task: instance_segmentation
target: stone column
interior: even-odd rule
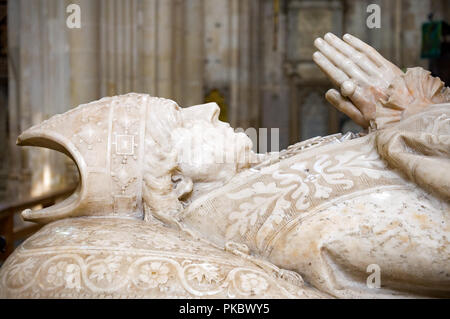
[[[184,28],[185,32],[183,37],[185,42],[183,56],[183,62],[184,72],[183,81],[184,85],[183,98],[182,102],[184,106],[188,106],[202,103],[204,99],[204,67],[205,47],[204,42],[205,26],[204,22],[205,18],[205,12],[204,5],[211,0],[192,0],[186,1],[184,9],[185,11]]]
[[[155,73],[157,93],[158,97],[172,98],[173,94],[172,63],[173,30],[172,32],[173,24],[173,19],[172,15],[173,5],[173,0],[158,0],[157,5],[157,48],[156,46],[157,58],[156,73]]]
[[[231,123],[235,126],[243,128],[254,127],[259,126],[259,107],[260,81],[259,77],[261,65],[260,62],[260,51],[261,49],[260,40],[263,35],[260,22],[260,5],[259,1],[251,0],[235,1],[237,0],[230,0],[230,30],[231,78],[231,102],[230,106],[231,110]]]
[[[402,3],[402,33],[401,37],[402,45],[402,67],[406,68],[420,66],[426,69],[428,68],[428,60],[420,58],[421,40],[421,25],[428,20],[427,16],[431,9],[429,0],[418,1],[404,0]]]
[[[232,57],[236,50],[231,48],[231,36],[232,32],[231,25],[231,7],[232,1],[228,0],[207,0],[203,2],[203,33],[201,36],[203,44],[202,49],[202,60],[203,68],[202,72],[204,97],[209,101],[216,101],[221,100],[221,116],[223,120],[230,121],[231,115],[230,104],[231,106],[231,76],[236,74],[237,70],[231,67]]]
[[[70,68],[71,72],[70,81],[71,106],[76,106],[80,104],[89,102],[100,98],[99,67],[99,25],[99,16],[100,1],[82,0],[67,0],[71,3],[78,4],[81,9],[81,28],[75,28],[68,31],[69,35],[70,55]]]
[[[46,15],[46,4],[43,4],[39,1],[25,0],[21,0],[19,4],[20,8],[19,63],[19,67],[17,71],[18,84],[17,88],[18,92],[17,118],[14,120],[18,121],[16,136],[11,136],[13,151],[20,153],[18,164],[19,180],[20,190],[15,190],[14,196],[19,195],[28,196],[34,187],[38,184],[42,177],[42,167],[37,167],[36,163],[43,163],[41,159],[48,160],[48,154],[46,154],[39,149],[20,148],[14,145],[17,137],[21,132],[36,123],[41,122],[45,118],[43,105],[44,101],[45,82],[46,78],[43,73],[48,61],[43,61],[47,56],[45,38],[47,34],[44,25],[44,19]]]
[[[239,7],[240,0],[230,0],[230,44],[229,42],[230,59],[230,120],[231,126],[235,128],[239,126],[239,106],[240,102],[239,89],[240,74],[239,69],[240,68],[239,61],[239,33],[240,21],[239,17],[240,9],[240,5]]]
[[[9,90],[10,99],[9,104],[9,146],[10,150],[9,181],[8,189],[10,200],[21,196],[27,197],[31,194],[37,194],[48,190],[53,186],[60,185],[67,182],[66,159],[65,155],[36,148],[20,148],[14,144],[20,133],[34,124],[41,122],[50,116],[67,110],[69,105],[69,58],[67,48],[67,40],[65,18],[65,3],[57,0],[38,1],[26,0],[20,0],[9,3],[9,43],[10,47],[9,64],[10,83]]]
[[[186,19],[187,14],[185,11],[186,1],[180,0],[172,0],[171,25],[171,38],[172,36],[171,45],[171,72],[170,76],[172,84],[171,98],[178,102],[180,105],[184,105],[185,71],[185,63],[191,63],[185,60],[186,54],[186,50],[185,48],[186,44],[185,37],[187,30],[190,26],[184,24]]]
[[[289,138],[294,135],[289,133],[290,125],[290,118],[292,118],[290,104],[292,103],[298,108],[296,101],[297,92],[292,92],[295,88],[293,81],[289,81],[283,66],[287,52],[287,18],[284,10],[280,10],[278,14],[278,21],[275,20],[274,4],[274,0],[263,0],[261,4],[261,22],[262,28],[259,32],[264,35],[261,41],[261,64],[263,67],[260,75],[261,79],[261,108],[260,110],[261,122],[260,126],[268,128],[279,128],[279,144],[281,148],[285,148],[290,144]],[[296,130],[298,131],[298,125],[294,125]],[[291,140],[291,142],[297,142],[298,140]],[[278,22],[278,26],[273,25]],[[300,119],[296,118],[297,122]]]
[[[157,72],[157,27],[158,16],[157,12],[158,4],[158,0],[142,0],[142,31],[140,40],[142,44],[142,50],[140,53],[141,61],[141,65],[140,69],[142,70],[141,77],[142,92],[148,93],[153,96],[157,96],[157,85],[155,76]]]
[[[261,1],[251,1],[249,10],[250,20],[249,32],[250,36],[249,43],[250,47],[249,58],[250,59],[249,68],[250,93],[248,117],[249,125],[256,128],[261,127],[261,119],[260,115],[261,111],[261,78],[263,66],[261,62],[263,53],[262,50],[263,25],[262,21],[262,8]]]
[[[18,148],[15,144],[16,139],[20,131],[20,117],[19,113],[20,99],[20,94],[19,90],[20,84],[20,32],[16,32],[20,29],[20,17],[21,1],[11,1],[8,5],[8,48],[9,52],[8,57],[8,88],[9,92],[8,103],[8,120],[9,124],[8,155],[8,181],[6,198],[15,198],[19,191],[20,183],[19,178],[21,174],[21,154]]]
[[[9,165],[8,158],[8,150],[9,142],[7,138],[7,130],[6,132],[7,124],[7,106],[6,108],[8,102],[7,97],[8,92],[3,85],[0,90],[0,152],[0,159],[1,157],[0,166],[0,202],[4,199],[7,194],[8,169]]]

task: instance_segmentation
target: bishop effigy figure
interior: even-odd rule
[[[314,60],[338,89],[330,89],[325,96],[331,104],[366,129],[365,133],[318,137],[298,143],[278,153],[254,154],[250,138],[218,120],[219,109],[215,102],[181,109],[174,101],[136,93],[106,98],[79,106],[29,129],[19,136],[18,145],[39,146],[63,152],[73,159],[79,169],[80,183],[75,193],[62,202],[42,210],[22,212],[23,219],[48,224],[15,250],[0,270],[0,297],[9,298],[373,298],[450,297],[450,91],[440,80],[421,68],[408,69],[405,73],[384,58],[373,48],[351,35],[339,38],[329,33],[315,41]]]

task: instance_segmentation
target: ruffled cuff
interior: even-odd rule
[[[396,77],[386,91],[388,98],[377,103],[375,120],[371,122],[372,129],[382,129],[411,115],[419,112],[431,105],[450,102],[450,89],[444,86],[445,84],[439,78],[431,76],[430,72],[419,67],[408,68],[406,73]]]

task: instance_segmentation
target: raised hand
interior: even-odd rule
[[[370,121],[375,119],[376,104],[379,99],[386,98],[386,90],[392,82],[394,78],[402,74],[402,71],[396,66],[384,58],[373,48],[357,38],[348,34],[344,35],[343,40],[331,33],[327,33],[323,38],[317,38],[314,43],[315,47],[320,51],[314,53],[313,60],[340,90],[340,92],[335,89],[330,89],[326,94],[326,99],[335,107],[347,115],[358,124],[365,128],[369,126]]]

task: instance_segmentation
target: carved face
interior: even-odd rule
[[[179,200],[186,194],[199,194],[197,190],[210,189],[235,175],[241,168],[248,167],[251,159],[256,155],[251,152],[252,142],[244,133],[235,133],[229,125],[218,120],[219,108],[213,103],[181,109],[174,101],[141,94],[131,93],[126,95],[106,98],[83,105],[57,116],[29,129],[19,137],[18,142],[23,145],[42,146],[63,152],[71,157],[77,165],[80,175],[79,187],[72,196],[57,205],[38,211],[24,213],[24,219],[46,222],[70,216],[105,215],[140,217],[143,212],[143,200],[151,212],[164,212],[179,211],[181,204]]]
[[[202,182],[223,181],[232,176],[242,168],[248,167],[251,160],[254,155],[251,150],[252,148],[252,141],[243,133],[235,133],[228,123],[222,122],[218,120],[220,109],[216,103],[209,103],[181,109],[182,126],[178,128],[173,132],[172,136],[178,155],[178,166],[182,174],[192,179],[194,183]]]

